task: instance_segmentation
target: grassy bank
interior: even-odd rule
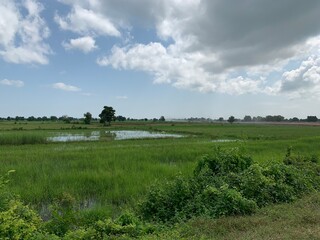
[[[181,224],[170,230],[167,229],[159,234],[147,236],[143,239],[212,239],[220,240],[235,239],[248,240],[261,239],[265,240],[276,239],[299,240],[320,239],[320,193],[315,193],[301,199],[294,203],[288,204],[281,204],[263,208],[253,215],[249,216],[226,217],[218,219],[200,218],[193,219],[184,224]]]

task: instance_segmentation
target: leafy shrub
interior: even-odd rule
[[[216,217],[239,214],[251,214],[259,207],[274,203],[287,202],[292,201],[306,193],[319,189],[320,181],[319,166],[315,157],[309,158],[295,158],[291,156],[291,150],[288,150],[284,163],[279,163],[264,167],[257,164],[248,156],[241,152],[236,148],[228,150],[224,150],[217,148],[212,155],[205,156],[199,162],[194,171],[194,176],[190,178],[185,178],[177,177],[174,181],[166,183],[162,185],[152,187],[148,193],[145,199],[140,205],[139,211],[144,219],[160,222],[173,222],[191,218],[195,216],[204,215],[212,217]]]
[[[240,152],[239,148],[232,148],[228,150],[223,151],[219,148],[216,148],[212,155],[204,156],[202,160],[200,160],[195,170],[195,175],[199,175],[199,173],[205,169],[205,170],[209,171],[209,174],[218,175],[224,175],[230,173],[237,173],[241,172],[251,166],[253,162],[251,157],[244,154]]]
[[[179,176],[173,181],[167,182],[160,186],[155,185],[151,187],[146,197],[146,201],[141,204],[139,209],[144,218],[150,221],[157,221],[159,220],[165,222],[175,217],[179,213],[184,210],[184,208],[188,203],[189,201],[194,199],[194,189],[192,188],[189,180]]]
[[[9,170],[4,176],[0,176],[0,211],[6,209],[6,208],[8,204],[10,199],[12,199],[13,196],[7,188],[7,184],[9,183],[9,178],[10,174],[16,172],[13,170]]]
[[[138,236],[146,234],[151,233],[154,231],[153,227],[149,225],[147,225],[138,220],[132,213],[127,213],[122,214],[119,218],[118,218],[113,221],[111,219],[107,219],[103,221],[97,221],[95,225],[94,226],[95,231],[96,229],[98,239],[104,239],[111,236],[121,236],[138,237]]]
[[[90,228],[85,229],[81,228],[77,229],[73,231],[69,231],[64,237],[64,240],[94,240],[98,239],[98,236],[96,230],[90,227]]]
[[[243,197],[241,193],[234,189],[230,189],[228,185],[224,185],[218,189],[211,186],[204,190],[203,195],[204,197],[202,202],[206,205],[207,215],[214,217],[234,215],[238,215],[251,214],[255,212],[257,208],[257,204],[253,200],[249,200]]]
[[[50,233],[57,234],[55,235],[61,236],[65,235],[68,231],[75,229],[77,225],[78,215],[78,213],[75,208],[75,200],[71,195],[67,193],[63,193],[60,197],[61,198],[56,199],[54,203],[50,206],[51,214],[52,215],[50,220],[49,221],[45,223],[46,230]]]
[[[20,201],[16,200],[10,200],[8,205],[8,209],[0,212],[0,239],[34,239],[35,234],[40,234],[39,229],[41,225],[41,220],[39,216],[32,210],[27,206],[23,205]]]

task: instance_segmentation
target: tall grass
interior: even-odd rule
[[[8,131],[4,132],[0,132],[0,145],[18,145],[33,144],[37,144],[46,143],[46,134],[42,132],[32,131]]]

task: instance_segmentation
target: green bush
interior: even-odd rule
[[[139,211],[143,215],[144,219],[151,221],[160,221],[165,222],[170,220],[178,216],[178,214],[182,212],[189,202],[194,200],[195,190],[189,180],[179,176],[174,181],[170,181],[163,184],[161,186],[157,185],[152,186],[149,191],[146,197],[146,200],[140,204]]]
[[[284,163],[273,164],[269,166],[264,167],[254,163],[252,159],[236,148],[228,150],[224,150],[217,148],[212,155],[207,155],[200,160],[194,171],[194,176],[190,178],[184,178],[178,177],[174,180],[159,186],[153,186],[148,193],[139,208],[139,212],[144,219],[159,222],[174,222],[187,219],[201,215],[213,217],[241,214],[250,214],[256,211],[257,207],[261,207],[273,203],[288,202],[292,201],[306,193],[319,189],[320,180],[319,167],[315,157],[309,158],[301,158],[292,157],[291,150],[287,153]]]
[[[210,172],[207,174],[220,175],[224,175],[230,173],[237,173],[241,172],[251,166],[253,162],[251,157],[244,154],[237,148],[233,148],[224,151],[219,148],[216,148],[212,155],[204,156],[202,160],[200,160],[195,170],[195,175],[199,175],[201,171],[205,170]]]
[[[96,230],[92,228],[82,229],[84,228],[78,228],[80,229],[75,229],[77,230],[66,232],[68,233],[64,236],[64,240],[94,240],[99,239]]]
[[[34,239],[35,234],[40,234],[41,220],[37,213],[36,213],[31,209],[27,206],[23,205],[20,201],[16,200],[10,200],[8,204],[8,208],[5,210],[0,212],[0,239]]]
[[[216,217],[234,215],[238,215],[251,214],[255,212],[257,208],[257,204],[253,200],[249,200],[243,197],[241,193],[234,189],[230,189],[228,185],[224,185],[223,187],[217,188],[211,186],[204,190],[203,194],[204,198],[203,204],[205,204],[208,216],[212,217]]]
[[[56,199],[54,203],[52,204],[50,208],[51,212],[51,219],[47,222],[45,223],[45,227],[48,232],[54,234],[58,236],[62,236],[64,235],[69,231],[76,229],[78,220],[78,211],[76,211],[75,206],[75,200],[71,195],[67,193],[63,193],[60,197],[61,198]]]

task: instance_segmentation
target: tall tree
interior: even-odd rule
[[[164,122],[165,121],[165,117],[163,116],[162,115],[159,119],[159,121]]]
[[[108,106],[104,106],[103,110],[102,111],[99,115],[100,119],[100,123],[103,123],[105,126],[106,124],[110,125],[111,121],[114,121],[115,119],[115,111],[112,107]]]
[[[230,116],[227,121],[232,124],[235,120],[235,117],[234,116]]]
[[[90,124],[92,119],[92,114],[89,112],[88,112],[84,114],[84,123],[86,124]]]

